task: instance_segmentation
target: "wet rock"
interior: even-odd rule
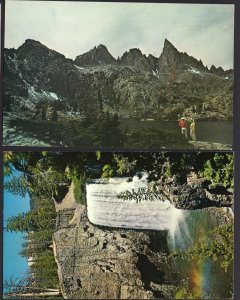
[[[163,200],[169,200],[176,208],[188,210],[205,208],[210,207],[232,207],[234,201],[233,192],[221,185],[219,185],[212,187],[210,182],[205,180],[197,180],[193,176],[188,182],[184,183],[179,182],[173,179],[169,181],[168,185],[161,183],[161,189],[163,197]]]
[[[57,230],[53,235],[55,254],[55,258],[57,262],[61,288],[63,293],[64,298],[85,299],[150,299],[160,297],[173,296],[175,291],[174,283],[166,280],[171,272],[169,263],[166,259],[167,249],[166,232],[156,234],[152,231],[122,230],[101,228],[94,226],[87,220],[86,215],[78,225],[74,227],[65,227],[66,223],[69,218],[67,209],[61,212],[62,219],[65,213],[66,219],[57,226]],[[157,249],[153,249],[153,245],[157,239],[162,246]],[[170,289],[165,289],[168,285],[173,287]],[[94,235],[89,238],[89,233]],[[87,237],[84,233],[88,233]]]

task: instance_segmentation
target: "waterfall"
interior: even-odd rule
[[[174,251],[180,249],[186,249],[200,238],[206,236],[215,226],[208,214],[208,211],[203,209],[192,211],[188,211],[176,209],[168,200],[164,201],[157,200],[153,201],[142,201],[137,204],[135,200],[125,201],[116,197],[119,193],[127,191],[132,192],[133,188],[136,193],[138,189],[147,187],[147,176],[145,175],[140,179],[135,175],[130,182],[128,178],[94,179],[86,187],[88,217],[90,222],[96,225],[100,225],[115,228],[161,230],[167,231],[167,240],[170,251]],[[199,266],[196,262],[177,259],[174,262],[174,268],[182,274],[183,278],[190,277],[190,283],[203,298],[222,298],[224,296],[228,297],[232,282],[232,275],[230,271],[227,275],[218,265],[214,265],[211,261],[207,259],[202,262]]]
[[[188,226],[185,220],[185,216],[186,212],[175,208],[169,201],[162,201],[158,200],[152,201],[142,201],[137,204],[134,200],[128,201],[116,197],[121,192],[130,191],[136,191],[140,188],[147,188],[147,176],[146,174],[140,179],[135,175],[130,182],[128,178],[96,179],[86,186],[87,199],[88,217],[92,224],[118,228],[140,229],[157,230],[166,230],[168,233],[168,241],[172,249],[175,249],[176,245],[181,246],[181,248],[185,248],[186,240],[189,240],[189,235]]]

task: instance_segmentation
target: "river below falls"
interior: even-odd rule
[[[167,231],[167,240],[170,251],[175,251],[181,249],[186,249],[199,239],[206,236],[209,231],[213,229],[215,225],[209,215],[209,211],[205,209],[189,211],[176,209],[169,201],[163,202],[159,200],[151,201],[142,201],[138,203],[135,201],[125,201],[116,197],[120,192],[136,190],[147,186],[146,175],[140,179],[135,176],[131,181],[126,178],[96,179],[86,186],[87,202],[88,218],[93,224],[115,228],[159,230],[163,230]],[[187,261],[177,258],[174,262],[174,268],[181,274],[183,278],[189,278],[191,284],[203,298],[207,299],[212,298],[230,298],[229,290],[231,290],[232,278],[232,270],[226,273],[218,264],[206,259],[199,265],[194,261]]]

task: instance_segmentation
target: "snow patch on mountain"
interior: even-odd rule
[[[84,68],[82,67],[80,67],[75,64],[73,65],[79,70],[84,70]]]
[[[50,96],[56,100],[58,100],[59,99],[57,95],[55,93],[51,92],[50,93],[49,92]]]
[[[29,86],[28,89],[28,99],[36,103],[37,102],[44,100],[53,101],[60,100],[58,96],[54,93],[53,92],[49,92],[41,90],[40,91],[36,91],[34,86]]]
[[[187,69],[189,70],[187,71],[191,71],[189,72],[196,74],[200,74],[201,73],[198,69],[191,67]]]
[[[153,75],[159,79],[159,70],[155,69],[156,70],[152,70]]]

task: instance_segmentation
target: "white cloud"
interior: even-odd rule
[[[152,53],[157,56],[161,55],[164,39],[168,38],[178,50],[185,52],[199,59],[209,66],[213,65],[231,68],[233,64],[234,5],[198,4],[176,4],[142,3],[67,2],[47,1],[16,1],[7,0],[6,5],[5,46],[17,48],[28,38],[36,39],[47,46],[73,59],[78,55],[88,51],[96,45],[101,43],[106,45],[114,57],[120,56],[126,51],[134,47],[140,48],[146,54]]]

